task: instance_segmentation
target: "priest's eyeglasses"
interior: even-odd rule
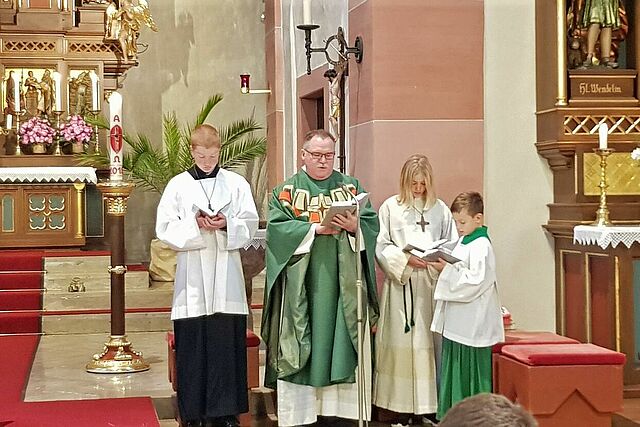
[[[333,160],[335,156],[335,152],[324,153],[312,152],[309,151],[305,149],[303,149],[304,151],[310,155],[312,159],[317,161],[323,158],[328,161]]]

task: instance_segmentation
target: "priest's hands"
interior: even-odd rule
[[[315,234],[320,235],[332,235],[339,234],[341,230],[332,226],[323,226],[318,224],[315,229]]]
[[[223,214],[219,213],[217,215],[213,216],[198,215],[196,218],[197,223],[199,228],[211,231],[219,230],[225,228],[227,224],[226,218]]]
[[[428,264],[427,261],[413,255],[410,255],[409,259],[408,260],[408,265],[415,269],[423,269],[427,268]]]
[[[355,214],[353,214],[348,210],[344,215],[335,215],[333,221],[330,223],[335,227],[339,227],[337,228],[343,229],[353,234],[356,232],[357,226],[357,218]]]

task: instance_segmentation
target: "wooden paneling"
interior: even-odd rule
[[[585,289],[583,256],[579,253],[573,252],[561,252],[563,281],[564,285],[563,305],[565,308],[565,317],[561,323],[564,324],[564,335],[578,340],[582,342],[587,342],[587,327],[585,309],[587,305],[587,294]]]
[[[611,258],[605,254],[587,254],[588,280],[590,291],[590,341],[595,344],[608,348],[615,348],[614,311],[614,289],[612,278]]]

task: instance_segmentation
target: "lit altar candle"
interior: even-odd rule
[[[303,23],[304,25],[308,25],[312,24],[311,11],[311,0],[303,0]]]
[[[54,81],[54,93],[55,107],[55,111],[62,111],[62,107],[61,102],[62,98],[61,87],[61,75],[59,72],[55,71],[52,73],[52,77]]]
[[[90,77],[92,82],[92,111],[99,111],[99,79],[96,73],[92,70],[90,73]]]
[[[20,102],[20,79],[17,74],[17,73],[14,72],[12,76],[14,83],[14,109],[17,113],[21,111]]]
[[[122,113],[122,96],[117,92],[113,92],[109,98],[110,120],[109,148],[110,156],[110,181],[123,181],[123,169],[122,164],[123,148]]]
[[[605,123],[603,123],[599,125],[599,149],[604,150],[608,148],[607,140],[608,136],[608,125]]]

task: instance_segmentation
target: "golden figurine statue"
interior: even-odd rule
[[[40,99],[40,84],[34,76],[34,72],[30,70],[27,77],[24,81],[24,85],[26,92],[24,96],[25,100],[25,108],[28,117],[33,117],[38,115],[38,106]]]
[[[39,84],[41,92],[41,96],[38,105],[38,111],[43,114],[50,116],[54,106],[55,92],[55,87],[53,79],[50,70],[45,70],[42,78]]]
[[[112,0],[109,4],[106,11],[107,19],[106,17],[105,39],[116,41],[120,44],[124,62],[132,61],[136,59],[138,54],[137,41],[141,27],[144,25],[154,31],[158,31],[157,26],[151,16],[147,1],[145,0],[138,0],[136,5],[133,0],[119,0],[116,4],[116,0]]]
[[[73,115],[77,114],[83,116],[91,110],[92,104],[92,84],[89,71],[82,71],[77,77],[73,78],[69,82],[69,114]]]

